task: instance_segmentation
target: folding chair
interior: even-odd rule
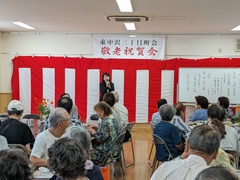
[[[28,125],[32,131],[32,132],[34,135],[35,137],[39,132],[38,133],[39,129],[40,131],[38,123],[34,123],[34,120],[40,120],[40,115],[38,114],[27,114],[22,117],[22,121],[27,124],[28,124]],[[44,123],[41,128],[44,129],[44,124],[46,123]]]
[[[123,159],[124,167],[125,169],[135,164],[135,157],[133,143],[132,138],[132,134],[131,137],[127,140],[129,141],[123,142],[123,145],[127,143],[131,143],[132,157],[133,161],[129,164],[126,164],[126,161],[124,151],[124,145],[122,151],[123,155]],[[132,123],[128,123],[125,129],[129,131],[130,134],[131,132],[133,127],[135,123],[136,122],[130,122]]]
[[[0,114],[0,121],[3,121],[9,118],[8,115],[9,114],[4,113],[2,114]]]
[[[152,140],[152,143],[149,155],[148,159],[148,163],[152,169],[153,162],[151,163],[152,152],[153,150],[154,144],[154,140]],[[154,129],[154,125],[151,123],[150,122],[152,132],[153,134]]]
[[[115,140],[113,144],[112,149],[111,147],[101,163],[100,164],[100,165],[98,166],[103,167],[107,165],[112,163],[113,164],[117,161],[119,160],[120,164],[120,167],[122,172],[122,176],[124,180],[125,180],[125,173],[123,165],[122,152],[122,148],[123,142],[126,132],[124,132],[120,134]],[[115,150],[116,147],[117,149],[116,156],[113,151]],[[118,174],[115,175],[118,177]],[[116,170],[115,172],[117,172]]]
[[[173,157],[167,145],[164,140],[160,137],[154,134],[151,135],[153,135],[153,139],[154,141],[155,147],[158,145],[164,145],[164,146],[166,149],[168,153],[168,157],[167,161],[169,161],[173,159]],[[153,174],[156,168],[157,167],[159,166],[159,162],[161,161],[157,160],[156,156],[157,154],[157,149],[156,151],[152,167],[152,171],[151,175]]]

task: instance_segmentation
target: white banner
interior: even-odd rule
[[[94,36],[93,39],[93,56],[96,58],[118,58],[139,59],[164,59],[165,54],[165,37],[161,36],[140,36],[133,38],[129,37],[115,36]]]

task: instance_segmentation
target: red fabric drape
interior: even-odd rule
[[[163,60],[165,61],[155,60],[147,60],[117,59],[82,58],[54,57],[43,57],[19,56],[12,60],[14,65],[12,77],[12,99],[20,99],[19,88],[19,68],[31,68],[31,97],[42,97],[42,68],[55,68],[55,102],[57,102],[58,98],[64,91],[64,68],[72,68],[76,69],[76,84],[75,93],[76,91],[75,103],[79,108],[79,113],[83,119],[86,119],[87,105],[87,69],[100,69],[100,75],[104,72],[111,72],[112,69],[119,69],[124,70],[124,105],[128,108],[130,121],[135,121],[136,113],[136,95],[135,97],[136,87],[132,85],[136,83],[136,70],[149,70],[149,100],[147,110],[148,108],[148,115],[147,120],[151,119],[152,113],[156,112],[156,103],[159,98],[161,98],[161,70],[174,70],[174,103],[177,103],[177,94],[178,72],[180,67],[203,67],[207,68],[214,67],[240,67],[240,58],[213,58],[215,59],[210,58],[199,60],[179,59]],[[32,98],[31,103],[31,109],[32,113],[36,113],[36,103]],[[131,87],[131,90],[128,88]],[[101,75],[100,80],[101,82]]]

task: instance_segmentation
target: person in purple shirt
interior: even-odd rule
[[[196,109],[197,109],[192,115],[188,121],[189,122],[200,121],[198,120],[203,121],[207,121],[208,119],[207,111],[209,104],[208,99],[206,97],[202,96],[196,96],[195,99],[196,100],[195,105]]]

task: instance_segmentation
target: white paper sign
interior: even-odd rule
[[[93,56],[96,58],[118,58],[139,59],[164,59],[165,47],[165,37],[161,36],[141,36],[133,38],[120,36],[96,36],[94,37],[93,38]]]

